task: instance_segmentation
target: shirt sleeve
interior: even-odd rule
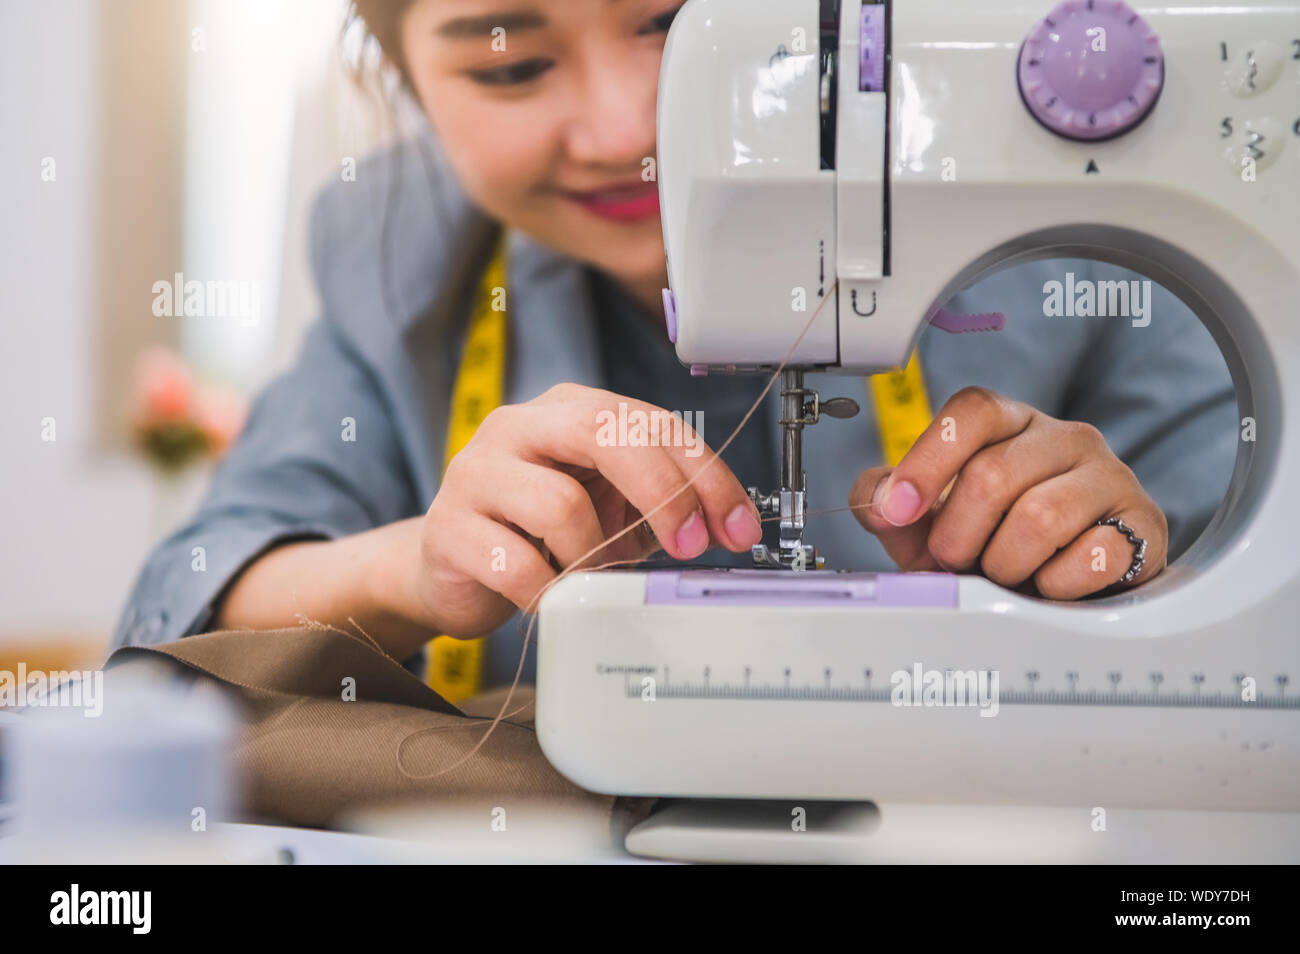
[[[1092,423],[1101,430],[1113,452],[1132,469],[1140,482],[1165,513],[1169,527],[1169,560],[1177,558],[1201,533],[1224,498],[1236,460],[1238,419],[1234,387],[1224,359],[1208,330],[1182,302],[1158,284],[1150,282],[1147,314],[1127,318],[1079,319],[1089,324],[1091,340],[1075,370],[1066,394],[1064,417]],[[1110,265],[1092,263],[1090,277],[1097,281],[1132,281],[1142,277]]]
[[[391,416],[366,367],[349,353],[328,323],[320,322],[309,331],[297,367],[273,382],[256,401],[242,435],[220,465],[197,514],[149,555],[115,632],[112,647],[161,643],[203,631],[209,624],[219,597],[239,572],[271,548],[292,540],[332,539],[360,532],[419,513],[416,496]]]
[[[377,237],[358,228],[354,207],[368,197],[337,188],[322,192],[311,207],[311,268],[325,304],[320,319],[307,331],[296,365],[273,381],[256,399],[242,433],[218,466],[196,514],[149,554],[119,619],[109,648],[163,643],[208,630],[221,597],[239,573],[271,549],[291,541],[340,538],[421,513],[407,443],[402,441],[390,394],[377,376],[374,363],[360,353],[345,320],[369,321],[368,298],[349,293],[375,280],[366,270]]]

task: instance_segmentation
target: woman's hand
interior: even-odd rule
[[[526,404],[501,407],[489,414],[467,446],[451,461],[437,495],[420,525],[418,553],[412,555],[406,615],[419,614],[430,628],[465,637],[485,634],[505,622],[517,608],[528,607],[559,570],[581,560],[587,565],[642,558],[659,549],[680,560],[696,558],[713,543],[741,553],[762,538],[758,513],[737,479],[721,460],[709,465],[713,453],[686,424],[676,438],[678,446],[603,446],[598,437],[601,411],[617,414],[620,401],[633,411],[666,413],[660,409],[604,391],[564,383]],[[651,533],[639,527],[605,548],[601,543],[669,500],[647,520]],[[661,435],[659,444],[668,444],[675,435]],[[673,497],[694,476],[693,486]]]
[[[1160,573],[1167,561],[1168,531],[1165,517],[1129,468],[1111,452],[1099,431],[1089,424],[1056,420],[1027,405],[980,388],[965,388],[949,400],[896,468],[874,468],[861,473],[850,494],[850,504],[863,527],[875,534],[901,569],[979,572],[1001,585],[1060,600],[1078,599],[1118,583],[1134,559],[1134,545],[1113,525],[1098,526],[1096,521],[1116,516],[1147,542],[1144,566],[1130,585],[1140,584]]]

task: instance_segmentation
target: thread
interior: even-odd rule
[[[808,319],[759,394],[734,429],[700,469],[675,491],[649,511],[620,531],[607,538],[564,568],[536,595],[522,611],[528,622],[520,621],[523,631],[523,642],[515,675],[500,709],[478,742],[464,755],[448,766],[435,772],[419,775],[407,772],[401,762],[400,751],[409,740],[432,729],[417,730],[399,742],[398,769],[405,776],[412,779],[431,779],[453,771],[474,756],[490,738],[497,725],[502,721],[521,678],[528,648],[537,622],[533,610],[548,590],[577,570],[588,572],[641,562],[634,558],[607,562],[593,567],[584,567],[586,560],[628,534],[636,530],[694,484],[698,477],[719,460],[721,455],[740,433],[766,398],[826,303],[838,293],[837,279]]]

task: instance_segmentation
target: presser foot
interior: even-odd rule
[[[765,544],[756,544],[751,549],[754,568],[790,569],[796,571],[825,568],[825,558],[816,554],[815,547],[806,543],[798,550],[787,551],[783,549],[775,552]]]
[[[818,555],[814,546],[803,541],[802,537],[806,499],[806,492],[785,490],[766,495],[751,487],[747,492],[761,515],[774,515],[780,517],[780,538],[776,551],[765,544],[755,544],[751,549],[753,566],[757,568],[791,569],[797,571],[822,569],[826,566],[824,558]]]

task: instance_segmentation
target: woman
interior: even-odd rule
[[[214,628],[291,626],[304,619],[359,625],[397,659],[415,658],[433,633],[470,637],[500,631],[558,572],[649,511],[649,533],[630,533],[588,562],[640,557],[661,549],[670,560],[698,560],[708,550],[743,561],[763,530],[741,483],[775,487],[778,445],[771,399],[715,466],[683,447],[609,447],[598,439],[598,415],[619,406],[703,411],[709,443],[721,444],[764,385],[748,377],[693,379],[679,366],[663,332],[659,291],[666,283],[655,183],[642,181],[643,160],[655,154],[655,97],[663,40],[679,4],[668,0],[356,0],[356,9],[429,118],[430,133],[373,160],[318,199],[312,224],[313,260],[325,307],[295,369],[266,390],[196,517],[150,557],[117,632],[115,644],[154,643]],[[953,300],[954,311],[1006,311],[1009,328],[994,335],[925,336],[919,352],[936,421],[895,468],[883,464],[873,414],[821,425],[807,434],[805,453],[812,507],[853,512],[810,517],[807,534],[835,567],[978,572],[1005,586],[1067,601],[1150,580],[1201,531],[1221,499],[1235,454],[1235,402],[1223,361],[1200,323],[1161,288],[1152,290],[1151,323],[1045,317],[1043,286],[1072,270],[1076,281],[1133,275],[1087,262],[1052,262],[1010,268]],[[507,227],[508,360],[504,399],[442,471],[448,424],[469,315],[494,244],[495,222]],[[491,639],[490,681],[513,672],[518,642]],[[812,375],[822,394],[862,397],[861,380]],[[1148,545],[1139,565],[1131,540],[1105,518],[1117,517]],[[943,420],[956,420],[966,439],[944,441]],[[195,547],[203,547],[207,569],[193,572]]]

